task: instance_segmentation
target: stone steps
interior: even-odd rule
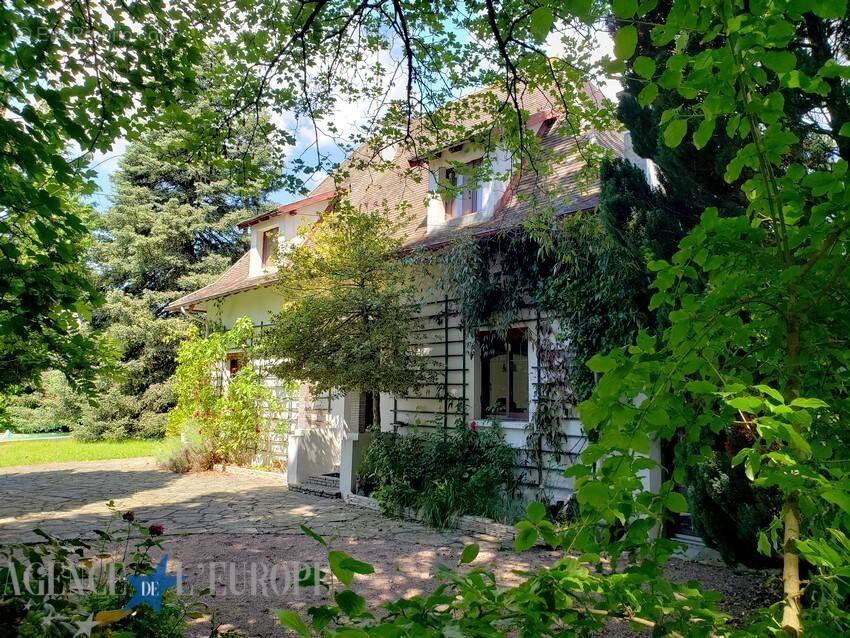
[[[339,488],[339,476],[330,475],[318,475],[310,476],[304,483],[297,485],[289,485],[289,489],[293,491],[326,498],[333,498],[338,499],[342,497]]]

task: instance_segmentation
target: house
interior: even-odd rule
[[[368,147],[361,147],[343,164],[339,181],[327,178],[306,197],[240,223],[251,232],[250,250],[215,282],[169,304],[169,312],[202,313],[207,320],[229,327],[241,316],[249,316],[262,331],[283,301],[274,286],[276,246],[303,240],[298,229],[317,222],[340,196],[356,207],[380,207],[391,215],[407,209],[401,236],[406,250],[436,251],[462,236],[478,240],[516,227],[542,206],[559,215],[596,208],[599,195],[599,179],[587,178],[579,143],[598,145],[613,155],[626,157],[650,173],[650,167],[630,151],[628,140],[616,132],[585,130],[578,142],[558,125],[563,115],[543,92],[531,92],[523,99],[528,135],[536,136],[551,162],[544,174],[531,170],[498,145],[498,131],[487,130],[487,144],[467,138],[433,139],[424,150],[401,146],[372,159]],[[495,340],[485,331],[468,335],[452,298],[435,284],[425,288],[420,305],[419,341],[436,363],[437,377],[433,384],[404,396],[382,396],[380,402],[382,428],[404,431],[415,423],[418,428],[459,419],[487,424],[498,421],[509,443],[520,449],[526,448],[528,428],[537,408],[539,386],[548,373],[538,362],[538,354],[552,343],[552,330],[541,330],[541,322],[557,326],[557,317],[543,317],[532,308],[524,309],[509,331],[507,341]],[[313,396],[305,384],[296,396],[293,423],[286,442],[279,442],[279,454],[285,455],[289,485],[300,485],[312,476],[326,474],[340,467],[340,486],[343,493],[353,490],[356,468],[371,435],[364,429],[369,417],[368,396]],[[564,418],[562,428],[569,447],[561,455],[550,449],[534,468],[521,460],[517,469],[531,498],[543,492],[551,500],[566,500],[571,486],[561,474],[566,464],[583,448],[584,436],[577,418]],[[484,159],[492,165],[490,178],[465,189],[460,164],[473,168]],[[489,338],[495,345],[477,355],[467,344]],[[485,130],[488,122],[465,122],[471,129]],[[586,98],[599,102],[601,95],[590,86]],[[456,187],[446,192],[445,183]]]

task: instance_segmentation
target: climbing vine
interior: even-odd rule
[[[418,257],[438,272],[438,282],[456,302],[468,341],[467,348],[474,353],[477,347],[476,336],[482,328],[504,335],[516,323],[540,317],[536,342],[538,363],[542,373],[536,383],[537,404],[527,436],[528,461],[536,468],[538,485],[542,485],[548,453],[557,461],[571,452],[563,425],[578,401],[588,397],[595,383],[594,374],[584,365],[595,353],[631,343],[640,329],[654,324],[654,317],[648,310],[650,278],[644,258],[615,240],[595,210],[557,218],[542,214],[518,228],[485,238],[463,236],[440,252]]]
[[[177,396],[177,405],[169,415],[169,428],[172,432],[183,433],[190,429],[192,434],[200,436],[218,461],[229,463],[244,462],[254,451],[259,441],[266,414],[278,412],[277,404],[258,371],[250,363],[254,345],[255,330],[250,319],[243,316],[229,331],[215,331],[205,337],[201,337],[197,326],[191,324],[188,337],[179,347],[177,360],[178,364],[175,376],[175,392]],[[238,370],[231,372],[224,368],[227,352],[240,352],[240,364]]]

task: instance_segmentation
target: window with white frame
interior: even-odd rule
[[[279,228],[275,227],[266,230],[262,232],[261,254],[261,266],[263,269],[273,266],[278,246]]]
[[[459,171],[452,167],[445,168],[445,180],[448,186],[443,198],[445,209],[445,219],[450,220],[461,216],[480,212],[482,205],[482,189],[478,179],[482,160],[478,158],[465,164],[463,170]]]
[[[529,414],[529,395],[528,332],[526,328],[512,328],[506,336],[491,332],[480,332],[478,342],[480,355],[481,403],[481,417],[514,420],[528,419]]]

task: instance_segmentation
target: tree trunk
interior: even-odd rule
[[[783,630],[793,636],[802,634],[802,628],[800,602],[800,575],[799,556],[794,543],[799,537],[799,511],[795,496],[790,496],[786,499],[784,519],[785,526],[783,551],[784,557],[783,571],[784,603],[782,623]]]
[[[373,421],[373,427],[376,432],[381,432],[380,400],[380,392],[373,392],[372,395]]]

